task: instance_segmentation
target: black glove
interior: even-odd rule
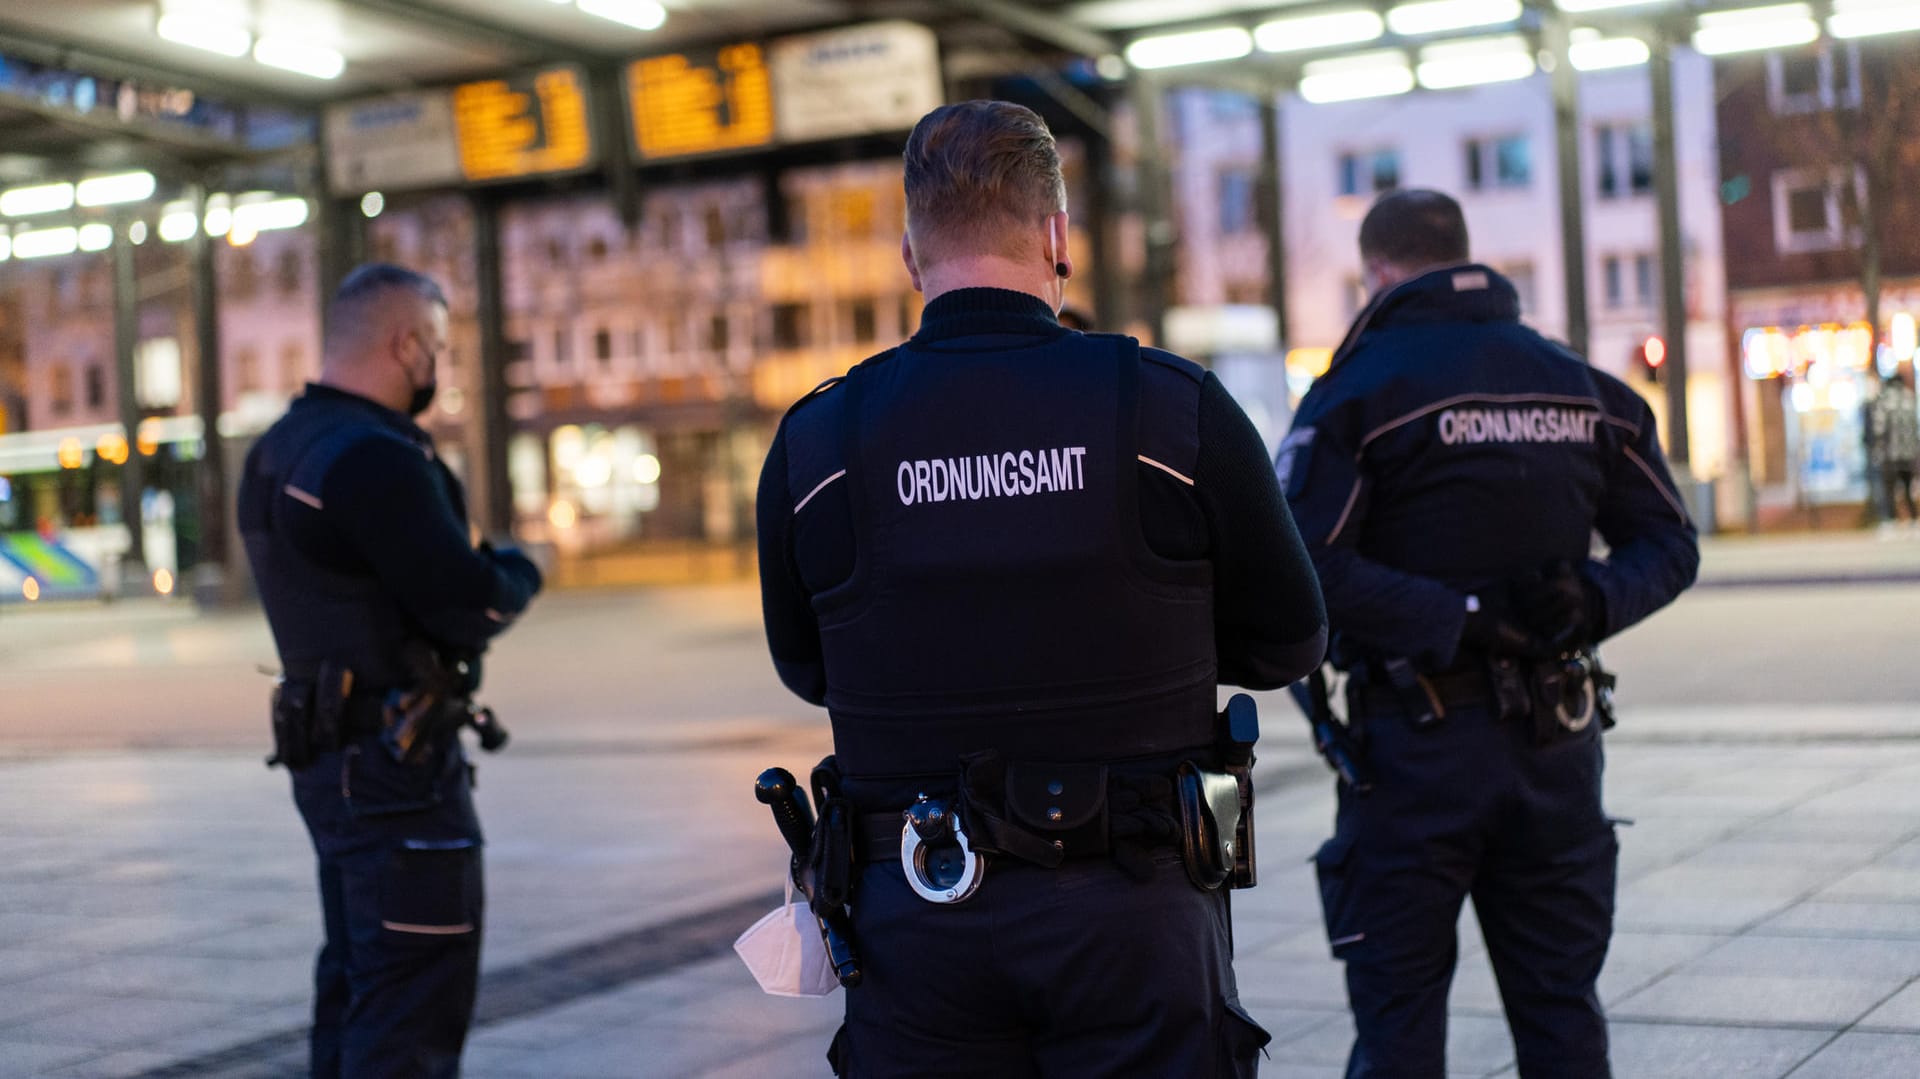
[[[1549,658],[1556,654],[1550,643],[1539,635],[1527,624],[1515,617],[1503,597],[1495,594],[1485,594],[1466,597],[1466,612],[1461,635],[1461,649],[1472,649],[1487,655],[1527,658]]]
[[[1525,626],[1552,647],[1556,655],[1594,644],[1604,623],[1604,602],[1596,587],[1575,568],[1565,563],[1553,563],[1541,571],[1529,574],[1511,583],[1510,591],[1516,614]]]
[[[518,546],[503,546],[495,547],[487,546],[488,551],[497,565],[527,586],[531,593],[539,593],[543,586],[543,576],[538,568]]]

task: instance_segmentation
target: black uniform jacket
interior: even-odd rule
[[[1601,637],[1616,633],[1668,603],[1694,580],[1698,559],[1696,533],[1668,471],[1649,407],[1631,388],[1520,323],[1517,293],[1507,280],[1483,265],[1437,269],[1382,293],[1362,312],[1326,373],[1307,393],[1279,455],[1278,473],[1323,585],[1339,663],[1351,656],[1404,657],[1429,670],[1451,666],[1459,643],[1467,597],[1557,561],[1579,565],[1605,601]],[[1605,542],[1605,557],[1592,557],[1594,533]]]
[[[1139,349],[1134,443],[1141,459],[1121,474],[1137,488],[1137,526],[1147,549],[1161,560],[1211,567],[1213,632],[1219,681],[1256,688],[1286,686],[1317,664],[1324,654],[1327,631],[1319,591],[1257,432],[1217,379],[1189,361],[1152,349]],[[762,594],[767,635],[778,675],[797,695],[813,703],[826,703],[829,689],[816,602],[852,577],[867,538],[856,534],[852,481],[840,482],[848,465],[839,437],[821,437],[846,422],[848,390],[836,379],[793,407],[776,435],[761,477],[757,505]],[[911,346],[938,363],[1029,349],[1041,365],[1053,354],[1084,353],[1086,337],[1060,326],[1045,303],[1029,294],[980,287],[949,292],[929,302]],[[948,627],[948,634],[968,642],[1006,633],[1007,627]],[[1055,673],[1068,678],[1074,664],[1071,642],[1060,642],[1051,650]],[[972,416],[981,435],[989,436],[1007,421],[985,412]],[[938,419],[943,424],[958,422],[948,409]]]

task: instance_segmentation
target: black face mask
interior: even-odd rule
[[[407,410],[409,415],[417,418],[428,409],[435,397],[437,390],[437,379],[430,379],[426,384],[413,389]]]

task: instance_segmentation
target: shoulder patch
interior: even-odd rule
[[[1139,352],[1142,361],[1152,363],[1162,368],[1176,372],[1197,383],[1204,380],[1208,370],[1198,364],[1181,356],[1155,348],[1141,346]]]
[[[1303,493],[1308,473],[1307,460],[1317,432],[1316,428],[1309,426],[1295,428],[1288,434],[1279,447],[1275,466],[1277,480],[1284,494],[1290,499],[1299,497]]]

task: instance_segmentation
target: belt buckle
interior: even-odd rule
[[[971,849],[969,838],[956,816],[945,802],[920,793],[914,805],[903,811],[900,858],[907,883],[920,898],[931,903],[948,905],[967,901],[977,890],[985,873],[985,858]]]

